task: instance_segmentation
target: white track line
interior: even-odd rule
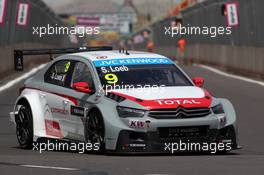
[[[41,65],[35,68],[34,68],[30,71],[15,79],[10,81],[4,85],[0,87],[0,92],[1,92],[11,87],[22,80],[25,79],[34,74],[39,70],[43,68],[45,65],[46,64],[41,64]]]
[[[251,83],[257,84],[263,86],[264,86],[264,82],[255,80],[248,78],[232,74],[224,72],[218,69],[216,69],[212,67],[200,64],[194,64],[192,65],[197,66],[208,70],[218,74],[224,76],[232,78],[237,79]]]
[[[147,175],[171,175],[169,174],[144,174]]]
[[[32,165],[19,165],[23,167],[35,168],[50,169],[64,170],[71,171],[77,171],[81,169],[71,168],[61,167],[47,166]]]

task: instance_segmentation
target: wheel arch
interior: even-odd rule
[[[91,113],[96,111],[96,112],[100,113],[101,117],[103,118],[101,110],[96,106],[95,106],[91,107],[91,109],[87,112],[87,116],[88,118],[89,114],[91,114]]]
[[[100,112],[104,122],[105,132],[105,149],[108,150],[115,150],[120,131],[123,130],[131,130],[131,128],[130,128],[123,123],[118,115],[118,114],[115,107],[117,105],[109,100],[101,100],[103,101],[99,104],[96,104],[90,107],[90,108],[89,112],[93,110],[97,110]]]
[[[29,94],[24,94],[17,99],[15,105],[14,109],[14,113],[17,113],[20,105],[27,105],[29,108],[32,116],[33,124],[33,141],[35,141],[40,137],[46,137],[45,122],[45,112],[41,102],[40,101],[39,95],[36,93],[27,93]]]
[[[100,114],[100,117],[103,123],[104,129],[104,137],[106,133],[105,134],[106,130],[105,121],[103,115],[101,111],[97,106],[95,106],[91,107],[91,108],[87,113],[86,119],[92,112],[96,112]]]
[[[233,124],[236,128],[236,113],[234,108],[232,104],[228,99],[220,98],[218,99],[223,106],[224,110],[226,114],[227,120],[227,125]]]

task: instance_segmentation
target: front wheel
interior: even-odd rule
[[[21,148],[25,149],[29,149],[32,147],[33,139],[33,123],[31,111],[30,107],[27,105],[22,105],[19,110],[18,113],[15,118],[16,124],[16,133],[17,139]]]
[[[103,119],[100,113],[96,111],[92,111],[89,115],[86,120],[86,129],[85,136],[86,142],[91,143],[94,147],[95,148],[94,151],[103,152],[105,149],[105,141],[104,143],[105,129]]]

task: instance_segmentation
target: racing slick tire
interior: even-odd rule
[[[100,153],[103,153],[105,150],[105,143],[104,139],[105,133],[105,129],[103,120],[102,116],[99,111],[93,110],[88,116],[86,120],[85,129],[86,129],[85,134],[85,138],[86,142],[93,144],[91,145],[99,144],[99,149],[93,150]]]
[[[23,104],[22,104],[15,118],[16,124],[16,133],[17,139],[21,148],[25,149],[29,149],[32,148],[33,138],[33,122],[31,110],[29,105]]]

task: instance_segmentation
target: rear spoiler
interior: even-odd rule
[[[87,47],[69,48],[51,49],[40,49],[22,50],[14,50],[14,69],[17,71],[23,71],[23,56],[26,55],[50,55],[50,58],[52,61],[54,53],[55,54],[60,54],[75,53],[82,52],[97,51],[112,50],[114,49],[110,46],[100,46],[96,47]]]

